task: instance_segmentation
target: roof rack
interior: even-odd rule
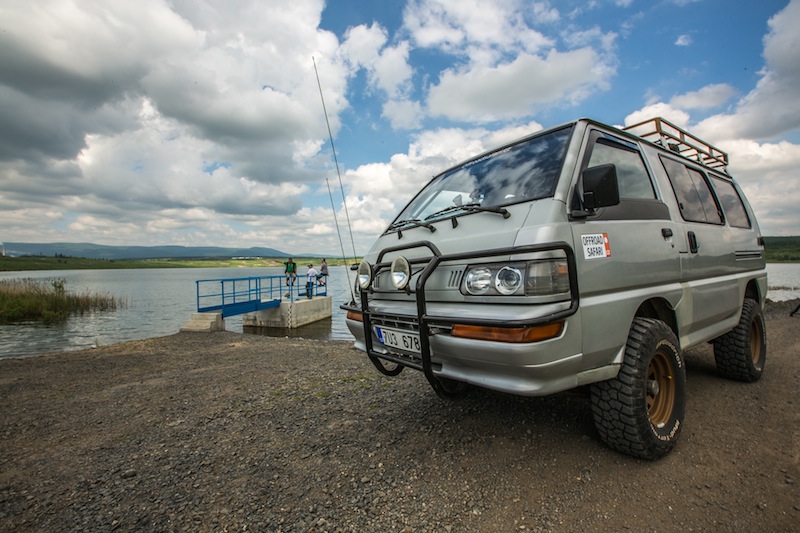
[[[667,149],[710,168],[721,170],[727,172],[726,168],[729,162],[728,154],[662,118],[657,117],[623,128],[623,130],[633,133],[641,138],[662,146]]]

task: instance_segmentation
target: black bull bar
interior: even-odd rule
[[[443,255],[434,244],[428,241],[420,241],[386,248],[381,251],[373,268],[369,289],[360,291],[361,309],[355,307],[355,302],[340,307],[344,310],[362,313],[366,352],[375,367],[382,373],[389,376],[396,376],[406,366],[422,371],[435,392],[441,397],[448,397],[455,394],[454,388],[456,384],[435,375],[432,368],[430,342],[430,325],[451,325],[455,323],[470,325],[496,327],[527,327],[545,324],[573,315],[577,311],[579,303],[579,296],[575,255],[570,245],[564,242],[493,249],[485,251]],[[545,316],[533,319],[511,320],[500,320],[488,318],[459,318],[428,315],[425,293],[426,285],[431,275],[442,262],[474,260],[494,256],[515,255],[549,251],[562,250],[566,255],[570,288],[570,305],[567,309]],[[421,364],[409,358],[389,353],[379,353],[374,350],[372,338],[372,313],[369,307],[369,295],[376,292],[371,283],[380,271],[390,268],[391,264],[382,260],[388,254],[421,247],[427,248],[433,256],[409,261],[412,266],[426,263],[416,280],[414,293],[420,340],[420,354]],[[387,368],[382,360],[397,364],[396,368]],[[404,290],[409,294],[413,292],[408,287]]]

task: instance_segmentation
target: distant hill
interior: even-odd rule
[[[195,258],[271,257],[288,257],[292,255],[275,249],[263,247],[239,248],[167,246],[110,246],[87,243],[27,243],[5,242],[5,253],[9,256],[44,256],[51,257],[58,256],[116,260],[129,259]]]
[[[766,256],[768,261],[790,261],[795,262],[800,261],[800,236],[789,236],[787,237],[764,237],[765,244]]]
[[[5,251],[7,256],[39,256],[52,257],[59,256],[81,258],[114,260],[133,259],[162,259],[264,257],[324,257],[324,254],[295,253],[291,254],[271,248],[262,247],[240,248],[214,247],[156,246],[110,246],[87,243],[27,243],[5,242]],[[800,236],[791,236],[787,237],[764,237],[767,261],[800,261]]]

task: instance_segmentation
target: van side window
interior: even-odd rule
[[[688,221],[717,224],[723,224],[720,210],[715,201],[709,185],[702,173],[679,162],[662,156],[662,162],[673,188],[683,218]]]
[[[640,154],[638,151],[626,148],[616,143],[600,138],[594,145],[587,168],[605,164],[614,164],[617,170],[620,198],[637,199],[655,199],[656,195],[648,173]]]
[[[751,228],[751,224],[745,208],[741,199],[733,183],[718,177],[712,175],[712,183],[725,213],[729,225],[733,227],[746,228]]]

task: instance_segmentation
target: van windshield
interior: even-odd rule
[[[553,196],[572,130],[571,126],[541,134],[469,161],[434,178],[403,210],[389,229],[400,229],[404,222],[430,222],[452,215],[489,210],[506,205]]]

